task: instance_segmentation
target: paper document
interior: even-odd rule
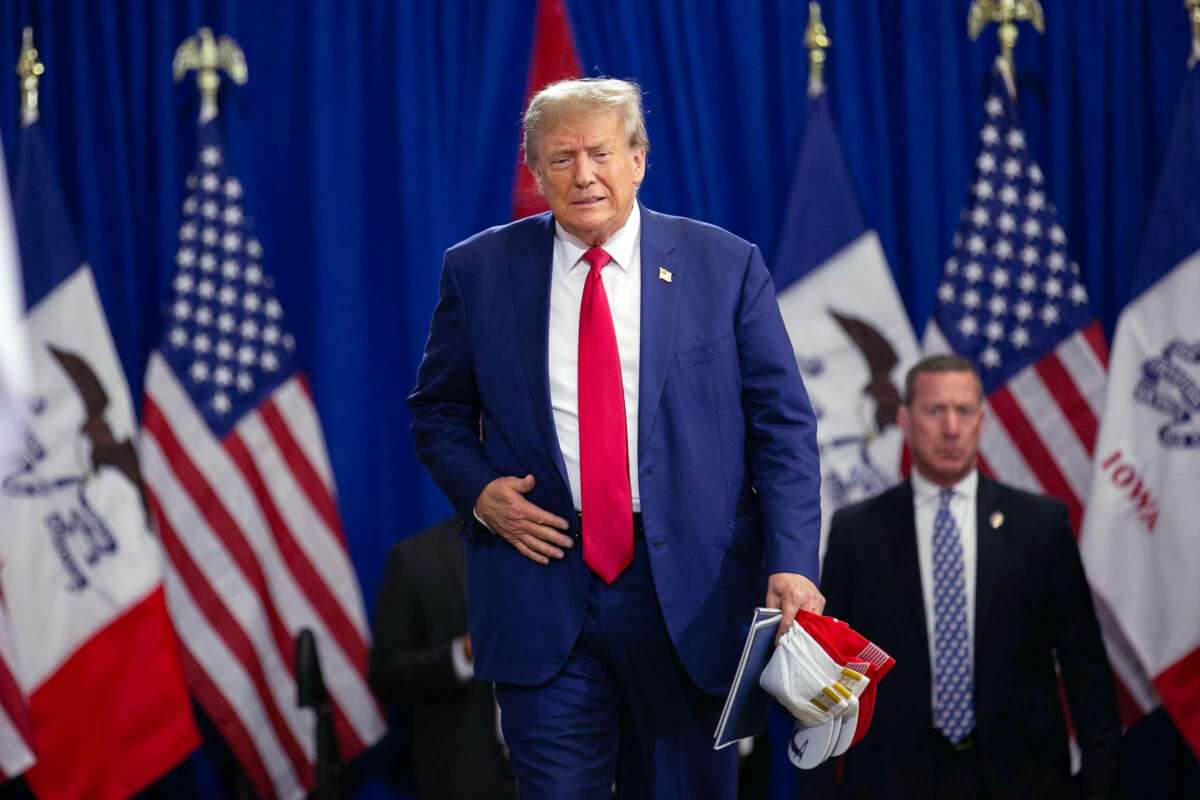
[[[774,648],[774,636],[782,613],[779,609],[757,608],[750,626],[736,673],[714,735],[714,749],[721,749],[742,739],[762,732],[766,721],[770,697],[759,685],[759,677],[769,660]]]

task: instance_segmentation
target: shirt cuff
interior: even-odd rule
[[[461,636],[451,641],[451,653],[452,663],[456,678],[461,682],[466,682],[472,680],[474,676],[474,672],[473,663],[466,658],[464,641]]]
[[[476,521],[486,529],[490,533],[494,533],[490,527],[482,519],[477,512],[473,509],[472,513]]]

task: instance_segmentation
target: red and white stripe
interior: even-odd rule
[[[1078,536],[1092,478],[1094,448],[1104,402],[1107,380],[1108,350],[1099,321],[1094,321],[1063,340],[1041,359],[1017,373],[984,400],[986,418],[979,444],[981,469],[1005,484],[1059,498],[1066,503],[1072,528]],[[1129,724],[1158,705],[1157,694],[1107,610],[1098,608],[1111,663],[1120,683],[1123,716]],[[951,352],[951,347],[934,322],[929,322],[922,346],[927,353]]]
[[[312,713],[298,708],[293,654],[295,636],[306,626],[316,634],[324,677],[331,699],[341,755],[349,759],[381,737],[385,723],[367,684],[369,637],[359,586],[350,562],[336,506],[334,483],[315,409],[303,380],[294,376],[243,418],[221,441],[215,438],[165,360],[154,353],[147,374],[140,453],[147,492],[168,555],[167,590],[171,614],[184,646],[184,668],[191,688],[231,746],[261,796],[298,797],[312,786],[315,757]]]
[[[873,643],[868,643],[858,655],[857,658],[874,666],[881,669],[892,659],[884,650]]]

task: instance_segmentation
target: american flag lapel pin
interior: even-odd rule
[[[672,283],[672,273],[664,267],[660,267],[658,272],[658,276],[660,280],[666,283]]]

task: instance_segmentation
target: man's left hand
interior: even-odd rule
[[[776,643],[788,629],[792,623],[798,610],[802,609],[818,614],[822,613],[826,600],[811,580],[799,574],[782,572],[769,575],[765,607],[782,609],[782,617],[775,637]]]

